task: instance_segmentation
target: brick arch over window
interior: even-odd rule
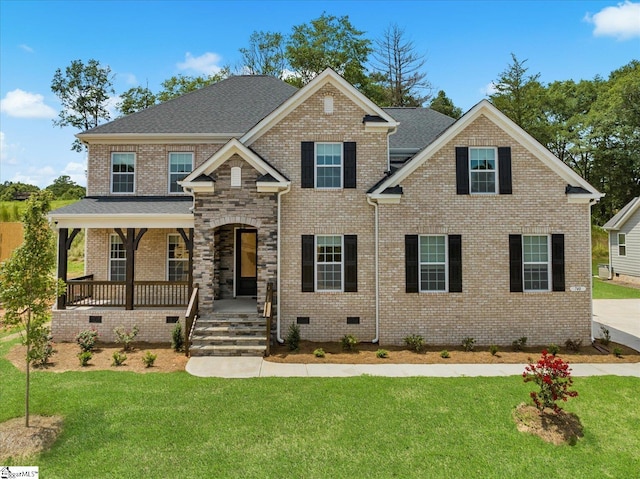
[[[224,216],[210,221],[210,228],[216,228],[228,224],[239,224],[248,225],[257,228],[262,228],[262,220],[246,216]]]

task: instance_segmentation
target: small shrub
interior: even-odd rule
[[[146,351],[145,355],[141,358],[144,365],[148,368],[153,366],[155,361],[157,358],[157,354],[154,354],[149,351]]]
[[[55,352],[53,346],[52,337],[49,328],[41,327],[37,327],[32,330],[30,334],[31,338],[31,345],[28,358],[35,367],[43,367],[47,364],[49,359]]]
[[[463,339],[462,344],[464,351],[469,352],[473,351],[474,349],[475,339],[470,337],[467,337]]]
[[[139,331],[138,325],[134,325],[132,329],[130,330],[120,327],[113,329],[116,336],[116,343],[123,343],[123,348],[125,352],[131,350],[131,344],[137,335]]]
[[[605,346],[609,344],[611,340],[611,338],[610,331],[604,326],[600,326],[601,334],[602,332],[602,337],[600,338],[600,342]]]
[[[346,335],[341,338],[341,341],[342,349],[346,351],[353,352],[357,350],[358,339],[353,335]]]
[[[316,348],[313,353],[315,357],[320,358],[324,358],[325,356],[325,351],[321,348]]]
[[[419,335],[414,334],[404,338],[405,343],[410,349],[415,351],[416,353],[420,353],[424,348],[424,338]]]
[[[512,346],[514,351],[522,351],[526,346],[527,341],[527,337],[522,337],[518,339],[517,339],[512,342]]]
[[[560,358],[549,355],[547,351],[543,349],[541,358],[534,364],[530,362],[523,373],[524,382],[535,382],[540,388],[539,392],[531,391],[530,396],[541,414],[545,408],[552,408],[556,413],[562,409],[557,405],[557,401],[567,401],[569,397],[575,397],[579,394],[575,391],[569,390],[573,383],[571,376],[571,370],[568,364]]]
[[[290,324],[289,331],[285,339],[286,343],[288,344],[289,350],[294,351],[298,350],[299,346],[300,338],[300,327],[296,324]]]
[[[81,351],[77,356],[82,367],[86,367],[91,359],[92,359],[93,353],[90,351]]]
[[[441,358],[445,358],[444,359],[450,358],[450,353],[446,350],[442,350],[440,354]]]
[[[615,347],[613,350],[614,355],[618,358],[621,358],[622,356],[622,349],[618,347]]]
[[[388,358],[389,356],[389,354],[387,350],[383,349],[378,349],[376,353],[376,357],[381,359]]]
[[[123,364],[126,361],[127,357],[123,352],[117,351],[113,353],[112,357],[113,359],[112,366],[119,366]]]
[[[550,344],[548,348],[548,352],[552,355],[555,356],[559,353],[560,347],[555,344]]]
[[[98,338],[98,332],[94,329],[90,329],[82,331],[77,334],[75,339],[80,348],[82,352],[93,351]]]
[[[499,350],[498,346],[496,345],[490,345],[489,350],[492,356],[496,356]]]
[[[567,339],[565,342],[565,347],[569,350],[573,352],[579,352],[582,344],[582,340],[577,340]]]
[[[178,352],[183,351],[184,347],[184,337],[181,325],[178,321],[172,331],[172,337],[171,346],[174,351]]]

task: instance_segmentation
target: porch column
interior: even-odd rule
[[[126,256],[126,274],[125,279],[126,283],[125,290],[125,310],[134,310],[134,294],[135,290],[134,286],[135,268],[135,252],[143,235],[147,232],[147,228],[141,228],[136,236],[135,228],[127,228],[126,236],[120,228],[115,228],[116,233],[118,234],[125,246]]]
[[[177,228],[178,233],[180,234],[185,244],[188,251],[188,274],[189,290],[189,294],[191,294],[193,287],[193,264],[194,242],[193,240],[194,236],[194,228],[189,228],[188,233],[182,228]]]
[[[68,233],[68,228],[60,228],[58,231],[58,272],[57,277],[66,283],[68,271],[68,252],[75,237],[80,232],[80,228],[74,228],[70,236]],[[66,308],[66,293],[64,293],[57,298],[57,309],[61,310]]]

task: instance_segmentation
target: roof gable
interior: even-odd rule
[[[364,117],[375,118],[375,122],[370,119],[370,123],[381,124],[388,129],[394,129],[397,125],[396,120],[361,93],[332,69],[328,68],[321,73],[258,123],[244,135],[239,140],[249,146],[262,136],[274,125],[284,118],[305,101],[316,93],[329,82],[342,93],[350,99],[364,111]]]
[[[640,209],[640,197],[635,197],[628,203],[615,215],[608,221],[603,225],[603,229],[608,230],[617,230],[621,229],[628,220],[633,216],[636,211]]]
[[[500,111],[487,100],[483,100],[472,108],[431,143],[371,191],[371,196],[375,197],[382,194],[388,188],[398,186],[401,182],[427,161],[437,151],[477,119],[484,116],[512,137],[521,145],[570,185],[580,187],[588,193],[579,195],[590,199],[598,199],[603,196],[585,180],[559,159]]]

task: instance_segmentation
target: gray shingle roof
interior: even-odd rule
[[[190,209],[193,203],[193,198],[189,196],[161,197],[152,196],[144,197],[86,197],[77,202],[55,210],[49,214],[54,217],[65,215],[84,215],[88,214],[103,215],[118,215],[125,214],[148,215],[177,214],[191,214]]]
[[[249,75],[251,76],[234,76],[171,100],[123,117],[89,130],[84,133],[99,134],[116,134],[120,133],[135,134],[222,134],[226,133],[243,134],[295,93],[298,89],[271,76]]]
[[[619,223],[623,218],[636,204],[640,202],[640,197],[635,197],[620,210],[619,212],[603,225],[604,229],[618,229],[625,223]]]
[[[453,124],[456,120],[452,118],[428,108],[391,107],[382,109],[400,123],[397,132],[390,136],[390,149],[405,148],[419,150],[431,143],[441,134]]]

